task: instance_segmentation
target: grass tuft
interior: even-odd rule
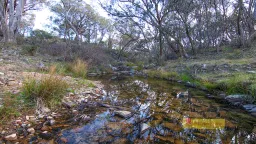
[[[23,96],[24,94],[25,98],[35,103],[36,102],[38,98],[42,99],[45,104],[49,107],[52,108],[59,104],[60,104],[61,101],[68,87],[68,84],[63,80],[59,77],[52,75],[48,76],[45,76],[40,79],[41,80],[37,80],[34,78],[28,78],[28,79],[24,81],[22,88]]]
[[[72,73],[73,71],[74,76],[78,77],[82,77],[85,78],[87,73],[87,63],[81,60],[82,59],[78,59],[74,61],[71,67]]]
[[[2,123],[11,118],[11,117],[15,117],[20,116],[20,113],[21,101],[19,100],[17,95],[14,95],[10,93],[5,93],[1,98],[2,107],[1,105],[0,110],[0,123]]]

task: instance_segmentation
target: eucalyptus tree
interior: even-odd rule
[[[136,22],[143,22],[147,25],[149,25],[153,28],[157,30],[157,34],[159,46],[159,56],[161,57],[163,54],[163,39],[164,33],[163,24],[170,11],[169,6],[170,8],[170,4],[168,0],[130,0],[124,1],[126,0],[121,0],[119,1],[106,1],[105,3],[101,3],[101,6],[111,15],[115,17],[122,18],[126,18]]]
[[[95,42],[102,41],[103,38],[107,31],[108,30],[106,30],[109,24],[108,20],[100,16],[99,15],[92,7],[83,1],[71,0],[60,0],[62,1],[51,6],[51,11],[53,11],[56,15],[57,16],[52,18],[56,26],[53,28],[58,31],[60,35],[64,35],[64,39],[68,34],[69,36],[73,33],[75,36],[75,40],[79,42],[80,43],[83,41],[87,41],[89,44],[93,39],[94,41]]]
[[[23,14],[31,10],[34,10],[38,8],[37,6],[45,2],[45,0],[1,0],[0,3],[0,27],[3,34],[3,40],[6,42],[16,42],[16,38],[20,28],[20,25]]]

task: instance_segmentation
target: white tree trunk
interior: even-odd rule
[[[1,18],[0,18],[5,43],[6,42],[16,42],[16,36],[17,36],[23,11],[25,2],[25,0],[18,0],[17,6],[15,8],[15,2],[14,0],[10,0],[8,5],[7,6],[9,7],[5,7],[4,3],[5,2],[1,0],[0,7],[0,13]],[[8,12],[7,10],[8,8]]]

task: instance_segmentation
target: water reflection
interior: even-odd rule
[[[111,109],[99,114],[97,118],[84,126],[75,129],[63,131],[63,136],[68,138],[68,143],[90,143],[94,142],[99,143],[110,143],[114,142],[119,143],[131,142],[138,143],[215,143],[252,143],[256,141],[255,133],[253,133],[253,126],[256,122],[256,118],[244,114],[244,111],[237,109],[229,109],[227,105],[218,103],[212,100],[205,99],[204,93],[193,89],[188,89],[182,86],[170,83],[164,81],[148,80],[133,78],[116,81],[103,81],[105,85],[103,92],[104,95],[100,101],[113,106],[120,106],[126,110],[131,111],[132,115],[127,118],[120,118],[113,114]],[[185,127],[182,125],[187,118],[191,120],[197,120],[197,126]],[[225,127],[223,127],[223,120],[219,123],[211,119],[219,119],[224,120]],[[201,120],[205,120],[203,126],[199,124]],[[206,123],[212,123],[207,126]],[[216,127],[211,129],[210,126]],[[222,126],[218,128],[218,124]]]

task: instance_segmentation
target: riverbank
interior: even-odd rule
[[[4,143],[6,141],[27,143],[30,137],[32,139],[34,134],[38,134],[44,137],[51,137],[53,133],[49,126],[61,127],[65,127],[64,123],[55,125],[57,120],[68,115],[77,115],[79,118],[82,114],[78,113],[77,106],[83,102],[100,97],[100,92],[103,86],[99,81],[91,81],[84,78],[84,71],[82,74],[78,69],[75,74],[71,69],[72,75],[64,75],[56,73],[53,65],[57,62],[57,58],[45,55],[38,55],[33,56],[21,54],[21,49],[15,46],[11,48],[1,49],[0,56],[0,136],[0,143]],[[74,64],[72,68],[83,69],[84,67],[81,62],[77,64]],[[38,98],[42,99],[40,102]]]
[[[217,55],[213,55],[209,52],[210,53],[204,55],[200,54],[195,57],[189,59],[185,59],[171,60],[166,62],[163,66],[152,69],[147,69],[142,72],[149,77],[159,78],[173,81],[181,83],[188,86],[198,88],[207,91],[212,94],[220,98],[226,99],[229,104],[245,109],[253,115],[256,116],[255,101],[256,103],[256,61],[254,57],[255,49],[248,49],[241,54],[238,50],[227,49]],[[250,108],[246,107],[250,106]]]

